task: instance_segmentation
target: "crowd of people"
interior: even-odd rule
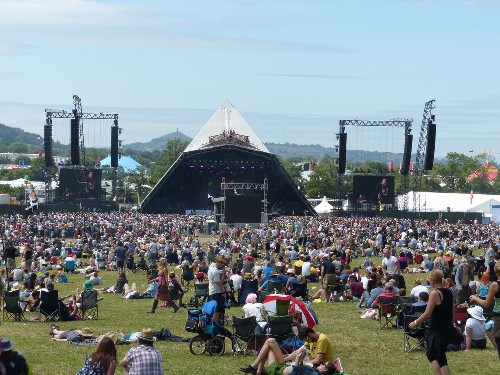
[[[487,224],[381,218],[365,218],[277,217],[266,226],[237,228],[229,227],[208,233],[204,216],[80,212],[76,213],[36,213],[30,216],[14,215],[0,215],[2,263],[0,270],[0,287],[8,291],[22,290],[27,300],[26,309],[33,311],[38,307],[39,294],[77,270],[85,274],[88,288],[121,293],[126,298],[152,298],[150,313],[154,313],[160,302],[176,311],[187,302],[182,300],[185,290],[181,287],[176,274],[169,271],[168,265],[176,265],[185,280],[208,285],[208,299],[218,303],[213,319],[223,324],[227,304],[245,305],[245,314],[258,314],[257,305],[267,293],[287,293],[299,298],[329,302],[345,299],[356,301],[358,306],[376,310],[379,298],[386,296],[411,294],[427,305],[427,311],[413,324],[419,324],[428,318],[449,326],[453,319],[453,306],[474,303],[485,309],[493,308],[492,320],[495,324],[484,332],[499,349],[500,339],[500,294],[498,287],[500,228],[494,223]],[[443,339],[436,324],[431,324],[429,340],[432,351],[428,358],[437,375],[449,373],[443,347]],[[269,341],[263,354],[246,370],[260,374],[266,361],[276,363],[284,375],[295,371],[282,366],[288,359],[276,356],[273,342]],[[97,351],[86,360],[86,367],[103,360],[105,372],[117,365],[110,346],[101,343]],[[465,350],[477,347],[482,313],[477,308],[471,316],[480,324],[472,322],[465,328]],[[143,291],[128,286],[126,272],[144,268],[148,275],[148,289]],[[404,275],[411,272],[427,275],[427,282],[417,280],[410,292],[406,290]],[[116,285],[103,287],[99,272],[116,271],[119,276]],[[67,300],[70,316],[78,318],[78,292],[61,298]],[[314,295],[309,294],[307,283],[317,281],[322,285]],[[361,258],[364,271],[351,265],[352,258]],[[199,236],[203,232],[213,236],[210,243],[202,243]],[[118,364],[128,366],[133,362],[132,356]],[[326,368],[319,373],[331,373]]]

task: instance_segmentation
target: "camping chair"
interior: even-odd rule
[[[189,305],[194,307],[198,307],[205,303],[206,300],[208,296],[208,283],[204,283],[200,284],[195,284],[195,292],[194,296],[190,299]]]
[[[465,307],[461,307],[455,306],[454,309],[455,321],[457,325],[461,328],[464,326],[468,317],[467,308]]]
[[[289,294],[294,297],[297,298],[299,297],[303,299],[301,300],[306,300],[308,297],[308,292],[307,283],[301,283],[299,284],[293,284],[293,288],[291,289]]]
[[[184,267],[182,270],[181,281],[181,285],[184,286],[192,286],[192,282],[194,279],[194,271],[192,267],[188,266],[189,267]]]
[[[289,354],[293,352],[297,347],[297,342],[296,337],[292,329],[294,323],[294,319],[292,315],[286,315],[284,316],[269,316],[268,319],[267,333],[268,337],[275,338],[279,346],[284,353]]]
[[[234,355],[239,354],[244,354],[251,350],[257,350],[257,335],[256,330],[261,328],[257,328],[258,324],[255,316],[250,317],[246,318],[240,318],[233,316],[232,321],[233,332],[232,337],[232,350]]]
[[[15,321],[25,321],[23,309],[20,304],[19,291],[10,291],[5,293],[4,297],[3,316],[3,320],[6,321],[10,320]]]
[[[267,285],[267,290],[266,294],[268,295],[271,294],[278,294],[283,293],[284,287],[283,288],[283,283],[280,281],[275,282],[271,281],[269,281]]]
[[[342,282],[338,282],[331,285],[330,284],[327,288],[328,296],[328,301],[330,301],[334,302],[339,301],[342,296],[342,299],[345,293],[345,286]]]
[[[419,348],[424,349],[426,348],[426,338],[427,322],[425,322],[414,329],[413,330],[409,328],[409,324],[416,319],[425,312],[426,305],[418,306],[414,306],[407,304],[402,307],[401,312],[402,316],[401,322],[400,322],[403,329],[403,348],[404,352],[409,352]]]
[[[46,291],[41,292],[40,299],[40,313],[44,315],[44,321],[57,321],[60,319],[59,302],[59,295],[57,290],[55,290],[46,292]]]
[[[98,293],[96,290],[86,290],[81,293],[81,300],[80,313],[82,320],[89,319],[93,319],[98,320],[98,305],[97,301],[98,301],[97,297]]]
[[[387,297],[385,298],[380,298],[379,301],[379,315],[378,313],[379,327],[380,329],[385,328],[389,328],[389,324],[394,327],[396,326],[395,321],[397,319],[397,315],[399,303],[399,297]]]
[[[276,311],[275,316],[284,316],[289,315],[290,300],[280,299],[278,299],[274,302],[276,302]]]
[[[76,266],[76,264],[75,260],[66,260],[65,263],[65,272],[71,272],[71,273],[75,272]]]

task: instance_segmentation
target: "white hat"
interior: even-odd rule
[[[15,282],[11,287],[11,291],[18,291],[20,288],[21,287],[19,283],[17,282]]]
[[[482,307],[476,305],[467,309],[468,314],[472,317],[480,321],[484,321],[486,320],[484,316],[483,315],[483,311]]]

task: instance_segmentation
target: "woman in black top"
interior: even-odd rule
[[[413,329],[430,318],[430,324],[428,330],[426,355],[436,375],[446,375],[450,374],[446,356],[446,350],[448,342],[448,330],[453,322],[453,296],[451,291],[443,285],[444,273],[440,270],[435,269],[428,274],[428,280],[432,288],[434,288],[430,295],[426,310],[423,314],[414,321],[410,323],[409,328]]]

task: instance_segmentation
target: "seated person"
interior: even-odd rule
[[[375,299],[370,306],[372,308],[378,308],[379,300],[382,298],[386,298],[399,297],[399,294],[395,293],[394,290],[394,286],[392,282],[388,282],[385,284],[385,288],[384,292],[379,294]]]
[[[266,319],[267,313],[262,303],[257,303],[257,295],[254,293],[252,293],[247,296],[246,300],[246,304],[242,307],[244,314],[245,319],[249,317],[255,316],[258,325],[255,332],[257,335],[261,335],[264,329],[267,324]]]
[[[270,282],[274,283],[278,283],[281,285],[281,289],[283,288],[283,284],[279,277],[279,273],[274,269],[275,270],[271,271],[270,278],[268,281],[267,279],[257,291],[262,292],[266,294],[274,294],[274,291],[268,291],[268,285]]]
[[[308,346],[310,351],[310,360],[304,361],[314,366],[318,366],[322,363],[330,362],[334,362],[333,353],[333,345],[330,339],[325,334],[315,331],[311,328],[302,325],[298,330],[298,335],[299,339],[305,342],[304,346]],[[293,361],[301,353],[301,348],[289,354],[285,359],[287,361]]]
[[[174,271],[169,272],[169,282],[168,286],[170,295],[170,298],[174,301],[178,299],[179,301],[179,305],[182,307],[186,307],[182,300],[185,293],[185,292],[179,282]]]
[[[239,370],[242,372],[252,374],[285,375],[292,375],[303,365],[303,361],[307,353],[307,349],[304,347],[298,349],[297,354],[294,359],[295,363],[295,367],[287,364],[286,359],[274,338],[268,338],[265,342],[258,355],[252,364]],[[307,374],[335,374],[337,371],[333,362],[322,362],[315,368],[309,368]]]
[[[485,318],[483,315],[483,311],[482,307],[478,306],[474,306],[467,309],[467,313],[470,315],[466,322],[465,327],[465,344],[462,344],[463,349],[467,351],[471,349],[486,349],[486,339],[487,331],[485,323]]]
[[[357,280],[356,276],[352,275],[350,275],[348,279],[347,289],[346,293],[346,297],[348,300],[359,301],[363,295],[364,289],[362,282]]]
[[[425,291],[421,291],[418,296],[417,301],[412,304],[413,307],[418,307],[427,306],[427,305],[429,298],[429,293]]]
[[[294,269],[291,268],[287,270],[287,275],[288,277],[287,282],[285,287],[285,291],[289,294],[291,289],[292,291],[294,288],[294,284],[299,284],[300,282],[299,278],[296,275]]]
[[[149,275],[148,278],[148,286],[146,290],[146,291],[141,294],[141,298],[154,298],[157,292],[158,288],[158,282],[154,279],[152,279]]]

